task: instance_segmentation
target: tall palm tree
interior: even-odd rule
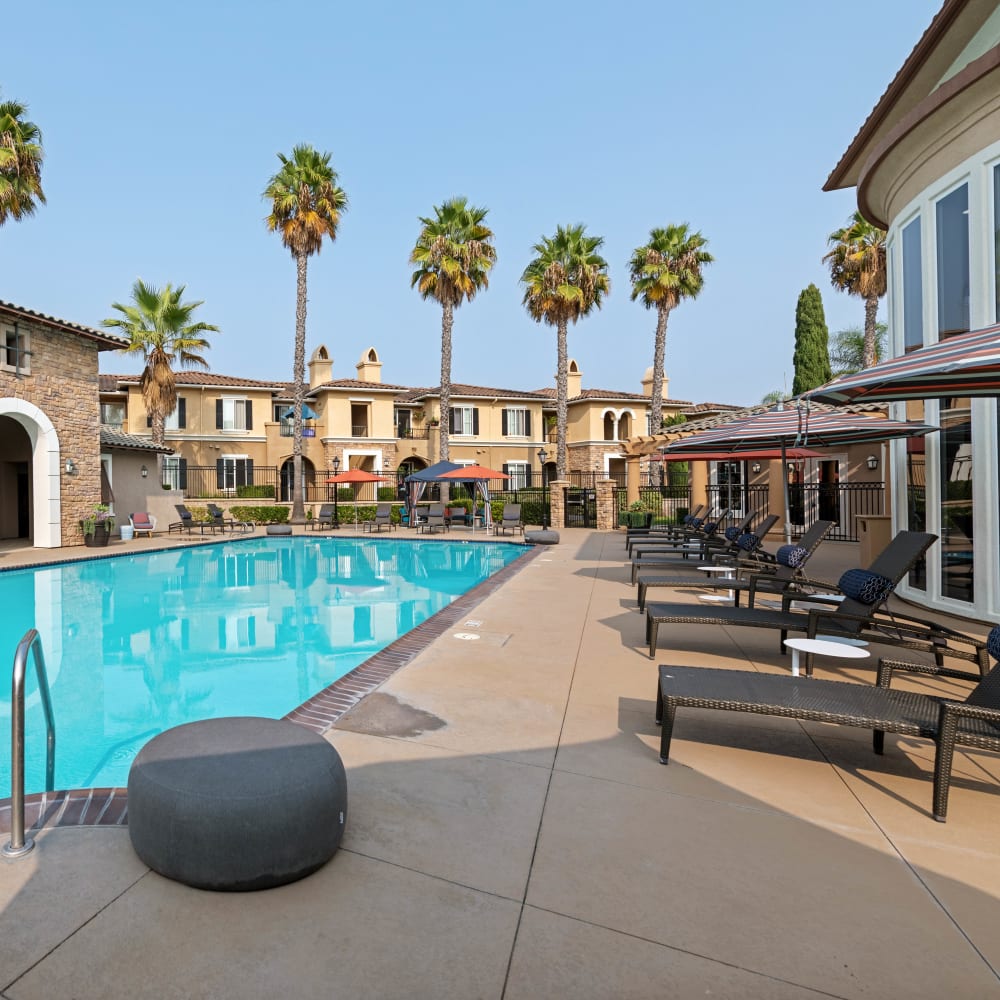
[[[866,221],[859,211],[855,211],[847,226],[829,234],[828,244],[831,248],[822,260],[829,265],[833,286],[865,300],[865,311],[863,363],[866,369],[876,363],[877,345],[877,312],[879,299],[887,293],[886,232]]]
[[[652,394],[650,404],[650,432],[656,434],[661,430],[666,336],[669,314],[685,298],[695,298],[703,288],[703,267],[715,260],[705,248],[708,242],[700,232],[690,232],[687,223],[651,229],[648,243],[634,250],[629,264],[633,300],[639,299],[647,309],[656,309],[657,315],[654,346]]]
[[[138,279],[132,286],[132,304],[113,303],[112,307],[121,315],[102,320],[103,327],[120,329],[129,339],[129,346],[123,349],[126,354],[140,354],[145,362],[139,386],[152,423],[152,439],[154,444],[163,445],[165,418],[176,409],[177,397],[174,363],[182,367],[210,367],[201,354],[211,346],[201,334],[220,331],[216,325],[192,321],[192,315],[204,302],[182,302],[185,286],[157,288]]]
[[[416,266],[411,278],[411,287],[415,287],[424,299],[433,299],[442,306],[440,398],[440,460],[449,459],[450,403],[453,313],[465,301],[471,301],[480,290],[488,287],[489,272],[496,260],[496,252],[492,242],[494,234],[484,223],[488,210],[468,205],[465,197],[455,197],[434,208],[434,218],[421,217],[422,228],[410,257],[410,263]]]
[[[587,235],[583,225],[558,227],[553,237],[543,237],[532,249],[536,255],[524,270],[520,280],[525,287],[523,303],[532,319],[557,327],[557,477],[563,480],[567,471],[567,379],[568,375],[567,336],[568,324],[588,315],[595,307],[600,308],[604,296],[610,292],[607,262],[597,252],[603,244],[603,238]]]
[[[27,106],[12,100],[0,102],[0,226],[10,218],[16,221],[35,212],[36,202],[45,203],[45,198],[41,185],[41,169],[44,156],[41,132],[33,122],[26,120]]]
[[[330,165],[330,154],[319,152],[308,144],[294,146],[290,158],[278,153],[281,168],[270,180],[263,194],[271,203],[271,212],[265,220],[269,230],[280,232],[283,244],[291,253],[296,264],[297,280],[296,316],[293,371],[294,385],[292,523],[305,523],[302,469],[302,411],[305,393],[305,348],[308,257],[321,250],[324,238],[335,240],[341,216],[347,209],[347,197],[338,184],[337,174]]]

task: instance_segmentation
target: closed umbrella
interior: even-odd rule
[[[850,375],[844,375],[806,394],[809,399],[820,402],[836,404],[865,401],[902,401],[955,396],[1000,397],[1000,324],[950,337],[936,344],[921,348]]]
[[[475,464],[466,466],[461,466],[453,470],[442,473],[440,479],[455,480],[475,483],[482,496],[484,504],[484,526],[488,532],[492,522],[488,482],[492,480],[506,480],[510,477],[502,472]],[[475,520],[473,516],[473,532],[475,529]]]
[[[940,428],[916,422],[892,421],[853,412],[815,411],[805,404],[789,409],[772,409],[732,420],[707,430],[687,435],[665,447],[662,452],[666,458],[685,457],[685,453],[719,451],[746,452],[777,445],[780,449],[784,469],[788,448],[832,447],[921,436]],[[788,479],[784,477],[785,527],[786,541],[790,541],[791,527],[788,518]]]
[[[350,469],[330,477],[325,481],[329,484],[341,484],[348,483],[353,486],[354,494],[354,525],[357,526],[357,501],[358,487],[362,484],[383,481],[386,477],[360,469]]]

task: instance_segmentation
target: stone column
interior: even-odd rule
[[[550,499],[550,526],[554,529],[565,529],[565,491],[571,484],[567,481],[555,480],[548,483]]]
[[[611,479],[599,479],[596,484],[597,530],[602,531],[614,531],[617,524],[617,513],[614,502],[614,492],[615,481]]]

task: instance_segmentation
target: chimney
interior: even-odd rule
[[[332,380],[333,359],[331,359],[325,346],[321,345],[314,351],[308,364],[309,374],[309,386],[311,390],[319,385]]]
[[[572,399],[580,395],[582,391],[582,375],[576,361],[571,359],[568,363],[567,388],[567,398]]]
[[[358,380],[375,383],[381,383],[381,370],[382,364],[374,347],[371,347],[364,352],[356,366]]]
[[[643,394],[648,397],[652,397],[653,375],[652,365],[646,370],[641,383]],[[662,399],[666,401],[669,397],[669,378],[664,376],[662,382]]]

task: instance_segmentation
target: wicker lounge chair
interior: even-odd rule
[[[392,503],[378,503],[373,521],[364,522],[363,530],[371,532],[380,532],[383,526],[392,531],[395,527],[392,521]]]
[[[335,526],[335,509],[333,504],[322,504],[316,516],[310,521],[306,525],[315,531],[331,529]]]
[[[700,518],[707,514],[707,505],[700,504],[690,512],[677,524],[655,525],[651,523],[647,526],[633,527],[629,525],[626,529],[626,542],[633,538],[646,537],[664,537],[678,533],[692,523],[696,518]]]
[[[699,586],[734,591],[734,606],[739,607],[741,593],[748,593],[748,605],[753,608],[757,592],[781,593],[806,580],[804,568],[809,559],[836,523],[832,521],[816,521],[794,546],[781,548],[773,568],[757,564],[735,581],[694,579],[691,574],[684,576],[647,574],[638,576],[638,607],[640,612],[644,611],[648,589],[664,587],[671,588],[692,586],[695,582]]]
[[[133,528],[134,537],[139,537],[142,533],[151,538],[156,528],[156,518],[152,515],[146,512],[136,512],[129,515],[129,520]]]
[[[181,504],[178,504],[174,506],[180,520],[172,523],[168,525],[168,534],[174,531],[184,531],[191,532],[195,526],[200,526],[201,522],[195,522],[193,516],[186,506]]]
[[[662,725],[659,762],[667,765],[677,709],[683,707],[751,713],[873,729],[874,752],[883,754],[885,732],[928,738],[936,743],[932,816],[941,823],[946,820],[953,756],[956,746],[1000,751],[1000,665],[995,665],[962,702],[889,688],[895,669],[924,675],[954,675],[940,666],[925,666],[884,659],[879,660],[877,686],[713,668],[659,666],[655,720]],[[1000,626],[993,629],[984,646],[993,658],[1000,656]]]
[[[504,505],[501,520],[494,525],[494,535],[504,534],[508,531],[514,533],[519,532],[523,535],[523,525],[521,519],[521,505],[518,503],[509,503]]]
[[[727,545],[722,526],[723,522],[731,511],[727,510],[720,516],[719,520],[706,522],[696,535],[672,543],[637,545],[633,546],[631,558],[631,581],[634,585],[639,571],[643,566],[669,566],[678,564],[678,556],[682,561],[693,557],[701,562],[707,559],[709,551],[714,544],[716,549]],[[754,515],[750,515],[742,522],[748,524]]]
[[[253,525],[247,522],[237,520],[231,517],[227,517],[225,511],[214,503],[208,503],[207,508],[210,519],[207,523],[208,525],[224,534],[226,530],[234,533],[238,530],[247,533],[253,529]]]
[[[630,555],[638,549],[651,545],[663,545],[677,547],[700,542],[715,533],[731,513],[731,508],[726,508],[717,515],[696,516],[686,520],[683,525],[674,526],[671,530],[654,532],[626,537],[626,548]]]
[[[427,532],[432,533],[439,529],[443,531],[449,530],[449,526],[445,517],[443,504],[437,503],[431,505],[428,509],[426,518],[419,523],[417,528],[418,532]]]
[[[686,538],[649,536],[627,540],[626,546],[633,558],[646,553],[659,554],[666,554],[699,544],[703,552],[710,547],[724,547],[728,544],[729,536],[746,533],[758,515],[755,511],[751,511],[737,524],[721,529],[722,522],[731,512],[727,511],[716,521],[709,521],[702,525],[701,531],[697,532]]]
[[[782,647],[788,633],[802,633],[811,640],[821,635],[892,645],[933,654],[940,667],[946,655],[977,663],[979,674],[961,673],[955,675],[976,679],[985,675],[988,665],[984,646],[980,641],[935,623],[894,612],[881,611],[893,589],[937,538],[934,534],[904,531],[897,534],[866,571],[849,571],[880,585],[880,593],[870,604],[846,594],[835,608],[812,608],[802,611],[784,610],[792,598],[784,594],[782,611],[757,608],[706,607],[689,604],[651,602],[647,604],[647,635],[650,659],[655,656],[660,625],[669,624],[692,624],[779,629]],[[807,652],[805,666],[807,675],[812,674],[813,654]],[[841,578],[841,586],[847,586],[848,573]]]

